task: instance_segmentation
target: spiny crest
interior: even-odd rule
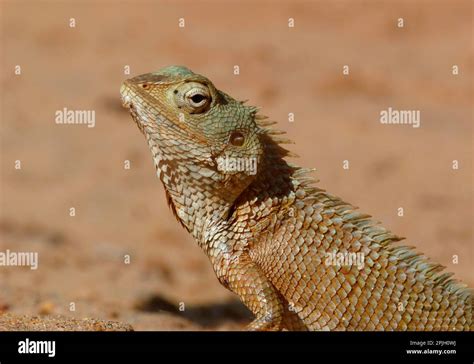
[[[410,268],[420,273],[435,284],[442,287],[442,289],[457,295],[471,308],[474,303],[474,297],[473,290],[469,288],[464,283],[452,278],[453,273],[443,272],[444,266],[429,261],[427,257],[420,253],[416,252],[414,246],[394,245],[394,243],[405,239],[394,234],[380,225],[380,222],[373,220],[371,215],[355,211],[359,208],[344,201],[338,197],[329,194],[324,190],[314,185],[320,181],[310,175],[316,170],[312,168],[303,168],[288,162],[289,167],[295,168],[291,178],[295,181],[297,187],[303,188],[305,192],[304,200],[323,203],[326,208],[333,209],[335,213],[343,219],[345,223],[357,228],[372,241],[372,248],[385,247],[390,251],[394,258],[406,264]],[[268,120],[267,116],[257,114],[258,108],[254,107],[254,118],[262,133],[269,137],[278,147],[280,157],[299,157],[280,145],[285,144],[294,144],[292,140],[276,137],[287,133],[270,127],[278,123]]]
[[[473,293],[472,289],[468,288],[467,285],[455,279],[450,278],[455,274],[448,272],[443,272],[446,267],[434,262],[430,262],[429,258],[421,253],[417,252],[413,246],[393,246],[391,245],[386,248],[401,262],[404,263],[409,267],[422,274],[426,278],[432,281],[435,285],[440,286],[445,290],[451,293],[461,296],[463,300],[467,302],[470,296],[472,300]]]
[[[285,157],[298,158],[299,156],[285,148],[281,145],[288,144],[295,144],[294,141],[287,138],[280,137],[278,136],[286,134],[286,131],[281,130],[272,128],[269,127],[278,123],[275,121],[268,120],[268,117],[260,114],[258,114],[259,108],[253,106],[250,107],[254,117],[255,122],[259,128],[261,133],[265,135],[273,141],[278,147],[278,149],[281,154],[280,156],[284,158]]]

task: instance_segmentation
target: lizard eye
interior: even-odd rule
[[[208,92],[202,88],[196,88],[189,90],[185,95],[186,101],[190,107],[194,109],[194,112],[202,112],[210,102],[210,97]]]
[[[196,114],[201,113],[207,111],[211,103],[211,96],[210,91],[206,85],[196,82],[188,82],[177,87],[173,92],[175,101],[178,107],[186,109],[190,113]]]
[[[202,104],[206,99],[206,96],[202,94],[195,94],[190,98],[193,104],[194,103],[196,105]]]
[[[197,91],[191,94],[191,92],[187,93],[192,95],[187,95],[188,100],[192,107],[197,108],[198,108],[204,105],[208,100],[208,96],[200,92],[200,90]]]

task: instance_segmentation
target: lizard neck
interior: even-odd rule
[[[267,227],[271,219],[279,213],[283,213],[296,202],[297,196],[293,174],[296,168],[289,165],[283,157],[288,152],[277,145],[269,138],[264,136],[263,142],[264,150],[263,157],[259,162],[256,175],[247,175],[243,174],[225,175],[217,172],[214,166],[203,164],[190,164],[185,160],[174,158],[166,158],[157,153],[153,153],[158,176],[164,184],[169,205],[180,223],[191,233],[203,250],[208,251],[216,242],[219,238],[219,232],[223,229],[237,231],[242,241],[246,232],[253,236]],[[241,241],[240,248],[247,243]]]
[[[237,232],[241,241],[236,243],[236,250],[247,249],[253,241],[257,241],[260,234],[273,231],[274,225],[283,220],[287,214],[291,214],[300,197],[304,197],[299,191],[301,187],[299,182],[295,177],[295,173],[299,168],[288,163],[284,158],[289,152],[276,143],[268,135],[262,135],[263,155],[258,166],[258,171],[256,177],[242,193],[236,198],[227,222],[227,229]]]
[[[241,195],[237,199],[234,205],[233,215],[229,218],[229,223],[236,225],[236,230],[246,230],[252,232],[252,236],[256,236],[272,224],[272,218],[278,217],[287,213],[298,199],[298,188],[299,183],[294,177],[295,167],[291,166],[282,158],[281,153],[268,153],[262,162],[257,177]]]
[[[225,179],[211,167],[199,166],[182,164],[169,166],[162,160],[157,166],[157,174],[163,183],[166,193],[168,203],[179,222],[191,233],[201,247],[205,249],[204,245],[211,231],[215,231],[216,225],[226,221],[233,211],[235,202],[241,190],[245,188],[251,181],[247,179]]]
[[[230,211],[234,201],[231,197],[231,193],[227,194],[212,195],[207,188],[208,185],[197,185],[185,175],[181,175],[179,185],[171,186],[165,184],[165,188],[169,204],[179,222],[190,232],[200,245],[203,243],[206,230],[211,226],[213,221],[220,221],[225,219]]]

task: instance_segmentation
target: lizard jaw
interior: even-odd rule
[[[145,135],[145,122],[140,114],[140,110],[136,107],[140,105],[135,105],[132,101],[135,95],[134,91],[130,84],[128,80],[127,80],[122,83],[120,90],[121,98],[122,102],[122,106],[128,110],[132,118],[141,132]]]
[[[125,82],[121,85],[120,92],[121,96],[122,104],[123,107],[128,109],[132,106],[131,101],[131,97],[129,94],[129,89]]]

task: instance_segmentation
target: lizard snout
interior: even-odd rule
[[[122,106],[126,108],[130,108],[132,107],[131,100],[130,89],[128,84],[128,80],[127,80],[123,82],[121,86],[120,91],[122,102]]]

